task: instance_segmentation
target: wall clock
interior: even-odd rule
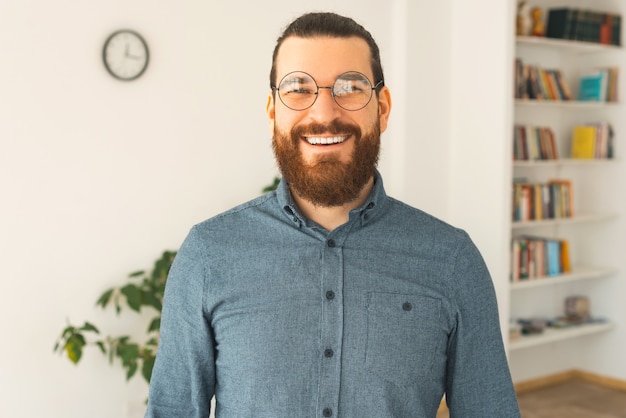
[[[105,67],[110,74],[118,80],[127,81],[135,80],[143,74],[148,66],[149,58],[149,50],[147,44],[141,35],[133,30],[125,29],[113,32],[106,40],[103,47],[103,60]]]

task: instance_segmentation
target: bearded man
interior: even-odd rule
[[[390,91],[385,85],[379,50],[370,33],[351,19],[331,13],[310,13],[297,18],[281,35],[274,50],[267,110],[274,151],[283,178],[277,190],[194,226],[177,255],[168,279],[163,308],[159,349],[153,372],[146,418],[207,418],[214,398],[216,418],[300,418],[323,417],[368,418],[434,418],[444,394],[452,418],[515,418],[520,416],[503,347],[494,289],[482,257],[466,233],[386,195],[377,165],[381,133],[386,130],[391,109]]]

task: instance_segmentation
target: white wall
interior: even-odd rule
[[[449,192],[452,223],[462,225],[471,235],[480,249],[490,269],[498,297],[501,314],[501,327],[506,336],[508,330],[509,291],[508,278],[509,269],[508,256],[510,233],[507,226],[510,202],[511,173],[507,168],[511,145],[509,140],[512,123],[512,85],[511,80],[513,57],[511,47],[514,33],[512,3],[489,0],[478,0],[471,2],[452,0],[452,34],[450,90],[452,118],[448,158],[450,166]]]
[[[370,29],[381,46],[387,81],[395,99],[390,128],[384,137],[381,167],[389,193],[467,229],[481,247],[495,279],[504,323],[508,309],[502,251],[509,244],[503,218],[488,218],[507,204],[499,193],[509,180],[489,176],[502,170],[468,153],[465,124],[481,126],[493,114],[494,128],[471,138],[488,147],[507,137],[511,110],[503,99],[505,91],[476,96],[474,88],[466,85],[481,69],[464,70],[475,63],[471,48],[479,52],[485,68],[509,72],[509,7],[485,0],[466,5],[460,1],[421,2],[398,0],[386,3],[356,0],[234,2],[218,1],[167,2],[163,1],[69,1],[6,0],[0,3],[0,193],[0,249],[3,271],[0,298],[0,417],[100,418],[140,416],[147,386],[138,378],[126,384],[120,367],[112,367],[93,349],[77,368],[52,352],[52,345],[66,322],[93,321],[108,333],[133,332],[139,321],[132,315],[119,322],[112,313],[98,311],[93,304],[103,290],[122,281],[128,272],[148,267],[163,249],[177,249],[191,225],[256,195],[276,175],[264,113],[272,48],[281,28],[304,10],[329,9],[352,15]],[[145,36],[153,53],[145,76],[133,83],[117,82],[106,73],[101,62],[101,46],[108,34],[121,27],[135,28]],[[479,212],[485,200],[467,191],[466,173],[485,181],[480,190],[498,201],[488,212]],[[501,89],[509,73],[495,77]],[[500,35],[471,31],[480,24],[486,30]],[[494,225],[492,236],[483,225]],[[469,203],[472,212],[458,209]]]
[[[0,248],[2,271],[0,302],[0,416],[15,418],[120,418],[140,416],[148,388],[139,377],[126,384],[121,368],[112,366],[93,348],[77,368],[51,350],[67,319],[76,323],[89,319],[107,332],[133,332],[138,320],[130,315],[119,322],[111,312],[100,312],[93,303],[104,289],[122,282],[129,272],[150,266],[163,249],[177,249],[191,225],[257,195],[276,173],[264,111],[267,97],[272,48],[282,28],[295,16],[308,9],[329,9],[351,14],[373,32],[382,49],[390,86],[394,86],[393,37],[401,36],[391,30],[394,8],[355,0],[303,2],[280,0],[257,2],[209,1],[176,2],[154,1],[69,1],[8,0],[0,2],[0,191]],[[132,83],[118,82],[107,74],[101,62],[101,45],[111,32],[122,27],[134,28],[144,35],[151,50],[151,64],[143,77]],[[381,168],[393,178],[395,167],[383,160]],[[385,149],[394,148],[390,138]]]

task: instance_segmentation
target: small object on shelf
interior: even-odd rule
[[[521,326],[521,335],[528,335],[541,334],[545,329],[548,325],[549,321],[545,319],[539,318],[532,318],[530,319],[521,319],[517,322],[519,322]]]
[[[586,322],[591,318],[590,309],[590,305],[589,298],[585,296],[571,296],[566,298],[565,303],[565,317],[569,322],[578,323],[582,323]]]
[[[518,3],[517,11],[516,26],[516,36],[526,36],[530,34],[531,30],[532,23],[530,18],[529,7],[526,1],[523,0]]]
[[[545,25],[543,21],[542,14],[543,14],[542,9],[538,7],[534,7],[531,11],[532,21],[532,28],[531,35],[541,37],[545,36]]]

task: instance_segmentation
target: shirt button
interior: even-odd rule
[[[363,218],[364,218],[365,221],[369,220],[369,216],[370,218],[369,214],[365,214]]]
[[[332,358],[334,355],[334,351],[331,349],[326,349],[324,352],[324,356],[327,358]]]
[[[333,300],[335,296],[335,293],[333,291],[329,290],[328,292],[327,290],[325,297],[326,295],[327,300]]]
[[[402,309],[405,311],[411,311],[413,307],[411,303],[407,302],[406,302],[402,305]]]
[[[333,248],[337,245],[336,244],[334,240],[333,239],[329,239],[327,242],[328,247]]]
[[[324,408],[323,412],[323,416],[326,417],[331,417],[333,414],[333,412],[331,408]]]

